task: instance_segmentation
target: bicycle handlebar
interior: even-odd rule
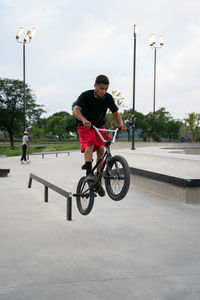
[[[107,129],[103,128],[103,129],[98,128],[93,125],[92,124],[91,128],[95,129],[95,130],[105,144],[106,142],[108,141],[104,139],[100,132],[100,131],[113,132],[114,132],[114,134],[113,138],[111,142],[114,143],[115,141],[118,130],[120,130],[120,127],[115,129],[116,130]]]

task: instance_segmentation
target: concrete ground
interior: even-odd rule
[[[65,154],[61,154],[57,158],[53,155],[46,156],[44,160],[39,156],[31,156],[32,163],[28,165],[21,165],[18,157],[4,158],[0,159],[0,168],[10,168],[10,174],[6,177],[0,177],[0,287],[0,299],[5,300],[61,299],[94,300],[139,299],[143,300],[158,299],[195,300],[200,299],[200,246],[199,238],[200,234],[200,206],[176,201],[172,201],[138,189],[132,186],[126,198],[118,202],[110,200],[107,196],[103,198],[97,197],[91,214],[87,216],[80,215],[76,207],[75,198],[73,204],[73,222],[66,221],[65,211],[66,207],[65,198],[49,190],[49,203],[44,203],[44,187],[39,183],[33,180],[31,189],[27,188],[30,171],[70,192],[74,192],[79,178],[85,174],[79,169],[84,157],[78,152],[73,152],[69,157]],[[142,147],[133,153],[128,148],[113,150],[113,153],[122,154],[128,159],[130,165],[142,165],[155,167],[157,152],[157,161],[156,168],[164,170],[164,166],[168,168],[166,172],[172,171],[176,172],[179,166],[190,163],[198,168],[198,156],[184,158],[183,154],[176,158],[178,154],[172,153],[152,147],[148,151]],[[195,176],[199,174],[194,168]],[[181,167],[181,174],[185,168]]]

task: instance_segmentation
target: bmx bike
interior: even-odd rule
[[[100,129],[92,125],[92,127],[97,133],[105,144],[106,150],[105,152],[92,169],[94,175],[98,165],[104,160],[102,167],[97,177],[96,181],[87,180],[86,176],[81,177],[77,185],[76,194],[72,195],[76,197],[77,206],[79,211],[82,215],[88,215],[91,211],[93,207],[94,202],[94,198],[97,196],[99,184],[101,184],[102,177],[104,178],[106,190],[109,197],[113,200],[117,201],[121,200],[125,197],[128,192],[130,184],[130,169],[128,164],[125,158],[119,155],[112,156],[110,149],[110,145],[115,142],[116,136],[119,128],[114,130],[106,129]],[[112,132],[113,136],[112,140],[105,140],[102,135],[100,131]]]

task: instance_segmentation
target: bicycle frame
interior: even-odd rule
[[[100,171],[98,176],[98,180],[101,180],[103,175],[103,171],[106,165],[110,165],[108,163],[112,156],[111,154],[110,147],[111,143],[114,143],[116,138],[117,133],[119,129],[120,128],[114,129],[116,130],[104,129],[100,129],[92,125],[92,128],[95,129],[95,130],[100,137],[105,144],[106,142],[106,150],[105,152],[92,169],[93,174],[94,172],[94,171],[100,163],[101,163],[103,159],[104,161],[103,165]],[[105,140],[100,132],[100,131],[113,132],[114,132],[114,135],[112,140]]]
[[[112,143],[114,143],[116,138],[117,133],[119,129],[119,128],[114,129],[116,130],[106,129],[105,128],[103,129],[98,128],[93,125],[92,126],[91,128],[95,129],[95,130],[100,137],[104,143],[108,143],[109,141],[109,145]],[[112,140],[105,140],[101,134],[100,132],[102,131],[109,132],[114,132],[114,135]]]
[[[98,180],[101,180],[103,175],[103,171],[105,167],[106,164],[108,164],[108,162],[112,156],[110,152],[110,151],[109,147],[106,151],[98,161],[94,167],[92,169],[93,174],[94,172],[97,167],[102,161],[103,159],[104,161],[104,162],[100,171],[98,175]]]

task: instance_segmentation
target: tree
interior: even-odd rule
[[[23,93],[24,85],[23,81],[13,79],[9,79],[0,79],[0,129],[7,131],[9,135],[11,147],[14,147],[14,135],[19,135],[23,131],[24,121],[24,106]],[[26,87],[26,98],[27,126],[31,126],[35,121],[44,111],[41,105],[36,105],[36,97],[32,91],[26,83],[25,89]]]
[[[173,118],[169,112],[163,107],[161,108],[155,112],[155,135],[154,137],[155,141],[161,141],[161,138],[168,138],[171,143],[173,137],[173,139],[178,139],[180,131],[181,125],[182,127],[182,122],[178,120],[173,119]],[[151,116],[151,121],[153,124],[153,115],[152,113],[148,114]]]
[[[53,116],[60,116],[64,118],[65,118],[66,122],[66,128],[65,126],[66,134],[69,135],[69,132],[73,132],[76,131],[76,122],[74,116],[69,113],[65,111],[63,111],[53,114]]]
[[[108,112],[107,113],[105,119],[105,127],[108,128],[113,128],[113,129],[117,127],[118,125],[114,118],[112,113],[110,111]],[[115,90],[111,92],[113,98],[115,102],[119,109],[122,107],[124,107],[124,99],[121,94],[121,92],[119,92],[116,90]]]
[[[42,131],[42,127],[41,129],[37,124],[34,124],[31,129],[31,131],[32,135],[37,137],[39,139],[41,135]]]
[[[150,135],[151,129],[151,122],[148,116],[146,116],[142,113],[135,111],[135,130],[141,130],[141,136],[145,142]],[[122,114],[121,113],[124,124],[128,127],[126,128],[131,128],[132,126],[132,117],[133,113],[132,109],[128,109],[130,110],[124,110]]]
[[[116,104],[119,108],[124,107],[124,98],[122,96],[121,92],[119,92],[116,90],[115,90],[111,92],[113,98],[116,103]]]
[[[191,112],[193,113],[188,113],[188,114],[187,118],[183,119],[185,120],[186,128],[186,129],[190,131],[192,135],[192,142],[195,142],[197,137],[200,133],[200,113],[199,113]]]
[[[56,113],[55,113],[51,116],[60,116],[66,119],[71,115],[66,111],[61,111]]]
[[[171,143],[172,139],[177,139],[179,138],[179,134],[182,126],[184,124],[181,121],[172,119],[171,121],[170,119],[166,125],[166,131],[168,135],[168,138]]]
[[[65,118],[66,121],[65,128],[66,135],[69,135],[70,132],[72,132],[76,131],[76,121],[74,117],[74,116],[69,113],[65,111],[63,111],[53,114],[53,116],[60,116],[64,118]]]
[[[49,133],[54,134],[59,136],[59,139],[66,137],[64,136],[69,136],[70,132],[72,132],[76,131],[76,122],[74,117],[67,112],[66,111],[62,111],[54,114],[47,119],[47,122],[45,131]]]
[[[169,112],[166,111],[165,108],[160,108],[159,110],[155,111],[155,114],[151,113],[153,112],[148,113],[145,117],[146,123],[147,124],[146,131],[148,132],[148,136],[149,138],[152,137],[153,141],[157,141],[157,142],[161,141],[161,137],[164,137],[166,134],[166,125],[169,119],[171,119]]]
[[[164,109],[166,108],[161,108],[155,112],[155,137],[154,137],[156,141],[160,141],[162,137],[168,137],[170,141],[173,138],[178,138],[178,137],[182,123],[182,122],[173,119],[171,115]],[[151,137],[153,136],[153,113],[151,112],[146,115],[142,113],[136,111],[135,114],[135,126],[136,130],[139,129],[141,130],[141,136],[143,139],[145,141]],[[127,127],[130,127],[132,124],[132,109],[128,109],[130,110],[124,110],[122,114],[122,116],[123,120]]]
[[[166,136],[166,130],[167,124],[172,117],[170,116],[169,112],[165,110],[165,108],[161,107],[163,108],[161,108],[155,112],[155,141],[160,142],[162,137]]]
[[[46,132],[48,132],[59,137],[59,139],[63,138],[66,131],[65,129],[66,127],[66,119],[61,116],[56,115],[58,116],[53,115],[53,116],[48,119],[46,128]]]
[[[77,132],[76,127],[77,129],[76,121],[73,115],[69,115],[66,120],[66,133],[69,135],[70,132]]]

